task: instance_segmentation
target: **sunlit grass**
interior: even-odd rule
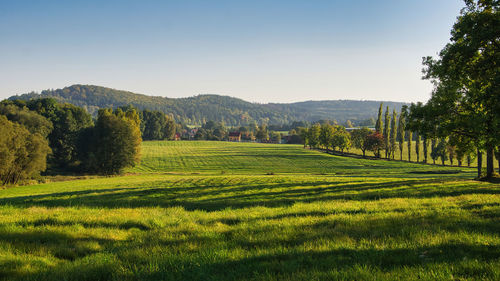
[[[473,170],[358,159],[337,157],[302,149],[298,146],[279,146],[201,142],[153,142],[144,144],[143,164],[131,171],[147,173],[115,177],[58,182],[0,190],[0,278],[8,280],[382,280],[500,280],[500,188],[498,184],[472,181]],[[275,165],[260,161],[268,158],[276,161]],[[253,163],[250,154],[259,159]]]
[[[402,163],[398,161],[384,161],[364,160],[328,155],[307,149],[300,145],[290,145],[201,141],[182,141],[174,142],[152,141],[143,143],[143,159],[138,167],[128,170],[129,172],[150,173],[188,173],[219,174],[223,173],[242,174],[289,173],[302,173],[349,175],[369,175],[378,176],[397,175],[408,176],[407,172],[438,171],[459,171],[466,172],[469,178],[473,178],[475,171],[464,167],[460,169],[428,165]]]

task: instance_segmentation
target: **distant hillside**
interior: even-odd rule
[[[270,124],[285,124],[295,121],[308,121],[312,122],[324,119],[335,120],[342,122],[349,120],[354,122],[371,118],[376,116],[380,101],[360,101],[346,100],[310,101],[286,104],[273,103],[269,104],[262,104],[252,103],[233,97],[214,95],[202,95],[186,98],[171,98],[150,96],[98,86],[88,85],[75,85],[61,89],[41,91],[41,93],[30,93],[12,97],[8,99],[27,99],[51,97],[63,102],[71,103],[86,109],[92,114],[96,113],[99,108],[110,107],[114,108],[119,106],[130,105],[142,109],[158,110],[172,115],[178,122],[196,125],[202,124],[206,121],[212,120],[235,126],[247,124],[252,121],[260,122],[266,122]],[[399,102],[384,102],[384,107],[388,105],[399,110],[403,104]]]

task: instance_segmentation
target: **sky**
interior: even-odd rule
[[[430,82],[421,80],[422,57],[437,54],[449,40],[451,28],[464,4],[462,0],[343,0],[280,0],[224,1],[220,0],[108,1],[47,1],[0,0],[0,99],[27,92],[61,88],[75,84],[91,84],[150,95],[172,97],[184,97],[202,94],[218,94],[232,96],[259,103],[341,99],[425,102],[430,96],[432,89]]]

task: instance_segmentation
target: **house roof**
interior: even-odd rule
[[[239,132],[230,132],[229,135],[231,137],[240,137],[241,135],[241,133]]]

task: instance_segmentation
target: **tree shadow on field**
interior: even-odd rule
[[[0,231],[0,242],[4,244],[10,244],[11,248],[34,253],[44,253],[41,255],[46,255],[48,254],[60,259],[69,260],[74,260],[98,252],[100,245],[112,243],[115,241],[114,240],[102,238],[88,237],[84,237],[76,238],[68,234],[62,232],[43,229],[27,230],[10,230],[4,229]]]
[[[461,270],[460,263],[467,259],[475,260],[482,266],[491,262],[498,262],[500,257],[500,245],[481,242],[445,241],[436,245],[420,246],[424,243],[414,243],[416,233],[424,231],[430,235],[439,235],[444,232],[455,234],[462,233],[485,233],[499,235],[500,226],[493,221],[478,220],[473,218],[451,217],[445,214],[428,215],[410,214],[402,217],[364,216],[360,223],[352,223],[342,220],[325,218],[322,213],[310,212],[311,216],[319,216],[321,220],[298,226],[279,224],[254,223],[244,227],[233,227],[217,235],[206,235],[210,228],[169,230],[169,235],[164,236],[154,232],[142,232],[142,239],[112,240],[89,237],[77,237],[57,231],[42,229],[15,230],[0,227],[0,243],[7,243],[11,249],[32,254],[45,253],[70,262],[76,262],[78,266],[69,267],[63,263],[56,263],[47,269],[34,268],[19,279],[58,280],[58,273],[65,270],[69,280],[93,280],[89,277],[75,278],[77,271],[88,270],[91,264],[78,264],[79,260],[97,253],[110,253],[115,257],[110,265],[120,269],[113,272],[113,277],[102,280],[211,280],[292,279],[312,280],[317,279],[334,279],[325,277],[339,271],[346,272],[360,266],[365,266],[365,270],[375,270],[379,272],[389,272],[404,268],[436,269],[436,265],[446,265],[456,279],[480,278],[489,277],[488,266],[475,271]],[[34,221],[33,225],[49,224],[55,226],[66,224],[55,219],[50,221]],[[22,268],[22,264],[7,259],[0,264],[6,267]],[[323,250],[309,250],[319,240],[329,245]],[[140,249],[142,254],[130,255],[131,249]],[[230,255],[233,251],[246,253],[235,258]],[[350,279],[359,279],[359,272],[353,271]],[[88,243],[98,243],[102,248],[88,247]],[[350,241],[346,247],[335,247],[342,244],[345,240]],[[10,270],[3,273],[11,277],[15,273]],[[161,248],[163,255],[152,255]],[[264,220],[271,218],[263,216],[257,219]],[[134,275],[127,275],[130,268]]]
[[[500,257],[500,246],[485,243],[447,242],[438,245],[405,247],[391,246],[376,248],[369,247],[364,249],[346,248],[330,249],[322,251],[306,251],[303,246],[315,241],[337,241],[347,238],[351,241],[370,241],[375,244],[388,240],[397,241],[413,241],[413,235],[425,229],[430,235],[438,235],[444,231],[449,233],[476,232],[498,235],[500,231],[500,226],[492,221],[480,221],[473,219],[451,218],[445,215],[411,216],[402,217],[366,217],[360,224],[353,224],[333,219],[328,219],[294,228],[292,235],[287,227],[280,228],[275,225],[256,224],[243,228],[234,228],[222,234],[224,241],[231,241],[225,250],[229,251],[233,247],[251,254],[248,258],[233,260],[223,258],[199,263],[181,261],[173,267],[171,261],[164,261],[159,270],[140,277],[145,280],[208,280],[237,280],[258,279],[265,275],[269,279],[288,279],[312,280],[311,274],[322,274],[323,279],[334,271],[347,271],[357,266],[363,266],[385,272],[403,268],[424,267],[435,268],[436,264],[444,264],[460,270],[458,264],[468,259],[484,262],[497,261]],[[484,270],[454,272],[455,277],[462,276],[470,277],[475,276],[481,279],[491,273]],[[198,242],[209,247],[219,245],[216,241],[206,240],[206,236],[201,238]],[[265,249],[279,249],[276,254],[259,254]],[[179,243],[190,243],[199,239],[193,234],[188,240]],[[346,279],[359,279],[358,275]],[[301,278],[296,278],[300,274],[306,274]]]
[[[457,251],[471,255],[485,255],[486,261],[498,258],[499,247],[493,246],[475,246],[458,243],[436,246],[422,247],[414,249],[393,249],[389,250],[369,249],[361,250],[343,249],[324,251],[315,251],[296,253],[255,256],[238,260],[198,264],[185,263],[178,266],[181,270],[177,271],[171,270],[159,270],[140,277],[144,280],[207,280],[207,276],[212,280],[248,280],[259,279],[265,276],[275,276],[269,279],[298,280],[307,280],[307,276],[315,280],[320,276],[327,276],[336,271],[347,271],[356,266],[362,266],[368,269],[376,269],[386,272],[403,267],[416,267],[442,263],[454,263],[463,260],[464,255],[454,255],[450,257],[432,257],[437,253]],[[456,277],[484,277],[489,272],[455,272]],[[168,263],[159,268],[169,268]],[[374,280],[372,275],[369,279]],[[316,278],[310,275],[314,274]],[[355,274],[352,278],[356,278]]]
[[[299,202],[318,202],[336,200],[375,200],[389,198],[430,198],[438,196],[457,196],[469,194],[500,194],[500,186],[466,181],[449,183],[440,179],[417,180],[393,180],[378,182],[303,181],[271,183],[267,182],[247,183],[243,181],[234,184],[206,185],[188,184],[184,186],[176,186],[171,182],[160,183],[155,187],[138,187],[107,189],[99,189],[6,198],[0,199],[1,205],[58,207],[83,206],[104,208],[165,207],[181,206],[187,210],[196,210],[215,211],[230,208],[241,208],[257,206],[274,207],[288,206]]]

